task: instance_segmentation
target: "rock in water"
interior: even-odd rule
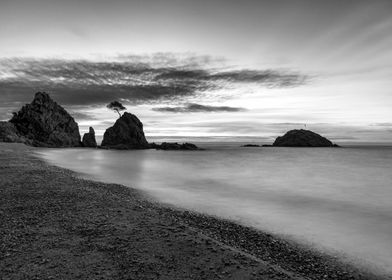
[[[104,134],[103,139],[101,146],[114,149],[146,149],[150,147],[145,137],[143,130],[143,125],[139,119],[134,115],[130,113],[126,112],[115,122],[115,124],[106,130]]]
[[[84,134],[83,137],[82,141],[82,145],[85,147],[97,147],[96,139],[95,136],[95,132],[93,128],[91,127],[89,127],[89,132]]]
[[[290,147],[333,147],[338,146],[333,144],[330,140],[318,134],[308,130],[299,129],[301,130],[290,130],[284,135],[276,138],[275,143],[274,141],[273,146]]]
[[[246,144],[244,145],[240,146],[242,147],[262,147],[260,145],[254,144]]]
[[[13,124],[9,122],[2,121],[1,123],[0,121],[0,142],[5,142],[22,143],[31,144],[29,140],[19,134],[19,133]]]
[[[73,147],[81,145],[78,125],[65,109],[52,100],[48,94],[43,92],[37,92],[31,104],[24,105],[18,113],[16,113],[10,121],[16,128],[19,134],[31,140],[33,146],[58,147]]]
[[[190,143],[185,143],[181,144],[177,143],[171,143],[163,142],[162,144],[158,144],[154,143],[150,144],[150,148],[151,148],[159,150],[203,150],[199,148],[194,144]]]

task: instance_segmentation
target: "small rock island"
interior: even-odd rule
[[[326,138],[316,133],[309,130],[299,129],[294,129],[296,130],[291,130],[282,136],[277,137],[272,146],[277,147],[339,147]]]
[[[143,125],[141,121],[134,115],[125,111],[122,116],[116,121],[114,125],[106,130],[104,134],[101,146],[105,148],[118,149],[146,149],[150,147],[145,137],[143,129]]]

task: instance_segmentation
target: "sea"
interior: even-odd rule
[[[293,240],[307,246],[312,246],[320,250],[367,268],[392,275],[392,147],[382,146],[349,146],[336,148],[241,147],[242,143],[197,142],[205,151],[193,151],[131,150],[127,151],[79,148],[55,149],[39,149],[36,154],[52,164],[78,172],[84,178],[119,184],[138,189],[154,199],[167,204],[227,219]]]

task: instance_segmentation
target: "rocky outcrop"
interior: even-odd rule
[[[143,125],[139,119],[134,115],[130,113],[126,112],[115,122],[115,124],[106,130],[104,134],[103,139],[101,144],[102,148],[121,149],[146,149],[150,147],[145,137],[143,130]]]
[[[89,127],[89,132],[84,134],[82,139],[82,143],[83,147],[92,147],[96,148],[97,146],[95,135],[95,132],[93,128],[91,127]]]
[[[181,144],[177,143],[170,143],[164,142],[161,144],[156,144],[154,143],[150,144],[150,148],[161,150],[202,150],[195,145],[196,144],[189,143],[185,143]]]
[[[1,123],[0,121],[0,142],[9,142],[20,143],[31,144],[31,141],[20,135],[19,133],[13,124],[9,122],[2,121]]]
[[[30,140],[33,146],[58,147],[73,147],[81,145],[78,125],[73,118],[69,115],[65,109],[52,100],[48,94],[43,92],[37,92],[31,104],[24,105],[18,113],[16,113],[10,121],[13,124],[20,135]]]
[[[301,130],[290,130],[284,135],[276,138],[275,143],[274,141],[273,146],[288,147],[335,147],[338,145],[333,144],[330,140],[320,135],[309,130],[299,129]]]

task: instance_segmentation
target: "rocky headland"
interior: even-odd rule
[[[79,130],[78,125],[70,114],[62,107],[52,100],[48,94],[43,92],[38,92],[31,103],[23,106],[19,112],[15,113],[9,122],[7,131],[8,135],[6,138],[15,140],[15,142],[21,142],[35,146],[46,147],[77,147],[81,146]],[[15,134],[21,137],[23,138],[15,138]],[[12,124],[15,128],[10,128]]]

